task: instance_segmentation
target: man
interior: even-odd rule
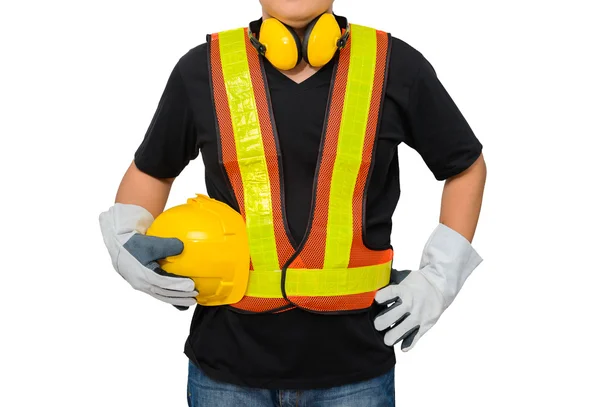
[[[134,287],[183,310],[194,304],[197,292],[191,279],[170,275],[159,268],[156,260],[182,252],[181,241],[144,236],[147,227],[164,209],[172,182],[190,161],[202,153],[208,194],[242,213],[248,226],[253,272],[276,276],[275,296],[267,296],[254,284],[240,303],[227,307],[196,307],[184,351],[189,358],[188,402],[190,406],[394,406],[394,344],[401,342],[401,349],[409,351],[454,299],[468,275],[482,261],[471,246],[481,205],[486,172],[481,145],[424,57],[401,40],[331,15],[333,0],[262,0],[263,18],[250,24],[250,36],[242,29],[216,34],[181,58],[170,77],[150,127],[119,187],[115,205],[100,216],[102,231],[116,269]],[[403,141],[418,151],[438,180],[446,180],[439,223],[425,246],[420,268],[411,272],[391,269],[392,251],[390,241],[393,212],[400,195],[397,147]],[[322,47],[311,44],[313,30],[329,33],[335,21],[335,52],[319,61]],[[340,276],[331,286],[321,281],[296,293],[288,279],[306,277],[308,270],[327,277]],[[292,52],[292,64],[276,49],[297,34],[298,53]],[[272,249],[258,247],[270,239]],[[270,225],[258,232],[255,223]]]

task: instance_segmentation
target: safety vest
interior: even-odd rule
[[[249,284],[244,298],[232,306],[238,310],[252,312],[280,312],[296,307],[322,313],[357,311],[367,309],[372,305],[376,291],[389,283],[393,250],[370,250],[363,241],[366,194],[383,98],[390,43],[389,34],[367,27],[351,24],[349,41],[340,51],[336,65],[315,177],[312,208],[307,232],[302,242],[295,246],[290,238],[283,206],[283,185],[281,157],[266,78],[263,72],[262,59],[250,43],[246,27],[213,34],[208,37],[211,79],[220,148],[220,159],[247,227],[251,261]]]

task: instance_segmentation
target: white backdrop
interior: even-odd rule
[[[204,41],[206,33],[244,25],[260,15],[259,1],[59,1],[2,1],[0,8],[0,131],[2,271],[0,279],[0,406],[184,406],[187,362],[182,352],[192,312],[180,312],[130,288],[113,270],[99,231],[97,215],[112,204],[118,184],[147,128],[172,67],[187,50]],[[484,259],[450,309],[409,354],[397,352],[397,406],[598,406],[599,324],[598,218],[599,80],[598,39],[600,35],[592,0],[550,1],[423,0],[416,2],[384,0],[337,0],[334,10],[352,21],[386,30],[420,50],[430,61],[483,144],[489,173],[482,213],[474,244]],[[416,268],[425,241],[437,222],[442,183],[436,182],[416,152],[400,147],[402,196],[394,218],[393,243],[397,252],[395,263],[402,268]],[[175,183],[168,206],[177,205],[196,192],[205,192],[202,161],[193,161]]]

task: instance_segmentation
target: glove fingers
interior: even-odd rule
[[[421,332],[420,327],[416,327],[418,328],[413,330],[407,334],[402,343],[401,348],[402,351],[406,352],[413,348],[414,345],[420,336],[422,336],[418,334]]]
[[[399,322],[409,314],[410,310],[407,304],[401,300],[398,300],[397,302],[380,313],[375,317],[374,322],[375,327],[378,331],[382,331],[390,327],[391,325]]]
[[[410,316],[408,316],[405,320],[393,328],[385,334],[384,339],[385,345],[392,346],[405,338],[412,333],[415,328],[418,329],[418,323],[415,319]]]
[[[156,286],[151,286],[150,289],[151,292],[160,295],[167,297],[180,298],[194,298],[198,295],[198,291],[179,291],[166,289]]]
[[[187,306],[187,307],[195,305],[197,303],[195,299],[193,298],[180,298],[168,297],[157,294],[155,294],[151,292],[147,293],[157,299],[166,303],[171,304],[177,306],[183,307]]]
[[[398,297],[397,288],[399,288],[395,285],[389,285],[379,290],[378,290],[375,296],[375,301],[380,304],[383,304],[392,300],[396,299]]]
[[[160,267],[159,263],[156,262],[152,262],[147,265],[147,268],[151,269],[153,271],[157,274],[168,277],[175,278],[189,278],[187,277],[175,274],[168,272]]]
[[[396,299],[396,304],[394,304],[380,312],[374,321],[375,325],[378,330],[384,330],[412,311],[413,299],[410,289],[405,287],[402,285],[393,285],[383,289],[385,290],[389,288],[392,289]],[[390,294],[384,293],[383,295],[388,295]]]
[[[193,280],[189,278],[175,275],[168,273],[159,267],[157,263],[151,263],[150,267],[155,267],[154,269],[146,268],[146,275],[148,282],[152,285],[169,290],[187,292],[191,293],[195,291],[195,284]]]

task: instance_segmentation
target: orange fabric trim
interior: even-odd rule
[[[284,298],[264,298],[256,297],[244,296],[240,302],[230,305],[235,308],[246,311],[258,313],[268,312],[276,309],[281,308],[290,304],[290,302]],[[284,312],[288,310],[286,310],[279,312]]]
[[[348,267],[360,267],[375,264],[381,264],[392,260],[393,254],[392,250],[377,251],[369,249],[363,243],[363,220],[365,215],[363,211],[365,194],[366,182],[371,167],[373,151],[375,145],[381,105],[383,103],[382,96],[388,52],[388,34],[377,30],[377,54],[374,81],[369,115],[365,137],[362,162],[358,175],[353,198],[353,239]]]
[[[320,312],[331,312],[356,311],[369,308],[372,304],[375,297],[376,291],[364,293],[340,296],[320,297],[288,297],[292,302],[302,308],[313,311]]]
[[[308,238],[300,254],[289,267],[294,268],[308,268],[319,269],[323,267],[325,251],[328,217],[329,197],[331,182],[337,150],[338,136],[340,130],[350,59],[351,39],[340,54],[333,90],[329,103],[329,112],[323,147],[317,170],[318,176],[316,196]],[[305,267],[300,266],[301,262],[305,263]]]
[[[221,62],[218,33],[211,35],[210,52],[213,95],[218,125],[218,131],[220,139],[221,149],[221,161],[225,168],[236,198],[241,215],[245,221],[244,194],[241,175],[238,163],[230,109],[227,97]],[[250,270],[252,270],[252,263],[250,260]]]

